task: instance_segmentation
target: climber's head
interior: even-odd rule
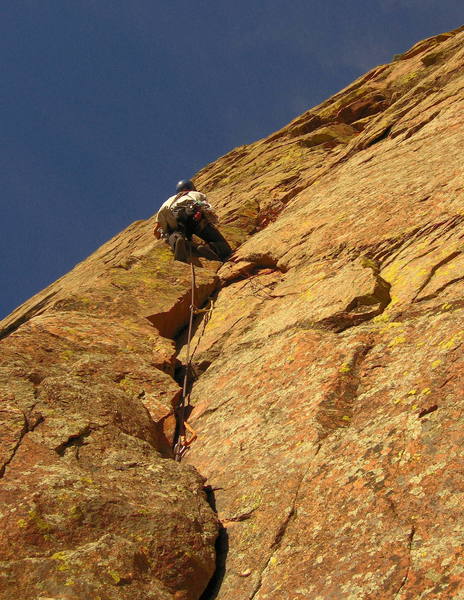
[[[176,190],[178,193],[184,191],[195,191],[196,189],[194,183],[190,180],[182,180],[177,183]]]

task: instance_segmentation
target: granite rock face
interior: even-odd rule
[[[214,307],[195,322],[191,422],[200,436],[181,465],[172,461],[171,447],[175,429],[173,408],[180,394],[175,372],[185,355],[185,329],[189,308],[190,267],[173,261],[167,247],[151,238],[152,220],[136,223],[1,323],[0,599],[67,599],[285,600],[464,598],[463,471],[464,221],[464,30],[458,30],[421,42],[389,64],[380,66],[266,139],[235,150],[202,170],[195,179],[219,211],[223,231],[237,250],[225,266],[197,258],[197,304]],[[203,594],[215,568],[214,548],[218,522],[206,499],[203,476],[210,488],[209,499],[221,522],[216,573]]]

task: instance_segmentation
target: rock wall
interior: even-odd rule
[[[195,361],[204,370],[193,389],[193,424],[200,436],[188,458],[212,485],[221,522],[225,565],[208,597],[221,599],[290,600],[457,598],[464,595],[462,509],[462,425],[464,313],[464,163],[464,32],[457,32],[423,42],[391,64],[377,68],[326,103],[305,114],[279,133],[247,150],[254,160],[238,156],[228,169],[254,169],[246,194],[258,198],[269,222],[240,247],[233,260],[218,272],[223,283],[211,318],[198,342]],[[206,185],[220,166],[216,165],[201,174]]]
[[[183,357],[189,302],[189,266],[173,262],[167,247],[151,238],[152,220],[136,223],[2,322],[0,520],[0,599],[109,599],[290,600],[464,598],[462,508],[462,343],[464,339],[464,168],[462,164],[464,107],[464,33],[461,29],[421,42],[389,64],[380,66],[270,137],[235,150],[202,170],[195,179],[220,212],[223,231],[238,250],[226,266],[197,258],[197,303],[213,302],[213,311],[198,317],[195,325],[191,422],[200,436],[181,465],[172,461],[171,446],[175,428],[173,408],[180,394],[175,372]],[[219,518],[218,561],[213,554]]]
[[[147,317],[164,316],[165,331],[174,337],[177,330],[170,317],[173,312],[182,328],[182,311],[188,311],[184,300],[189,284],[189,269],[172,261],[170,252],[161,242],[153,243],[153,221],[135,223],[60,280],[5,319],[2,330],[0,380],[0,598],[32,600],[120,600],[197,600],[215,570],[215,543],[218,522],[206,499],[203,478],[191,467],[173,462],[171,448],[175,425],[173,407],[179,396],[179,386],[173,377],[176,365],[176,341],[158,335]],[[198,273],[199,299],[215,290],[217,264],[207,264]]]

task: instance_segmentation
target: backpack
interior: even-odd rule
[[[189,235],[193,234],[197,225],[203,221],[213,224],[218,222],[217,217],[203,194],[195,192],[195,197],[191,197],[190,193],[181,192],[164,203],[157,214],[157,222],[166,235],[179,230],[184,233],[187,226]]]
[[[179,204],[174,207],[170,209],[175,218],[177,222],[184,225],[194,218],[197,213],[201,212],[201,208],[199,204],[193,201],[189,201],[184,204]]]
[[[184,201],[175,203],[174,207],[168,209],[174,217],[177,224],[177,228],[185,234],[189,239],[194,231],[195,226],[201,219],[203,217],[201,204],[187,197]]]

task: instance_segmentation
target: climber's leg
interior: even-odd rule
[[[228,259],[232,253],[232,250],[225,238],[222,235],[212,224],[208,223],[200,230],[195,232],[196,235],[209,244],[223,262]]]
[[[189,249],[188,244],[190,243],[180,231],[176,231],[171,233],[168,239],[169,244],[174,254],[174,259],[183,262],[189,262]]]

